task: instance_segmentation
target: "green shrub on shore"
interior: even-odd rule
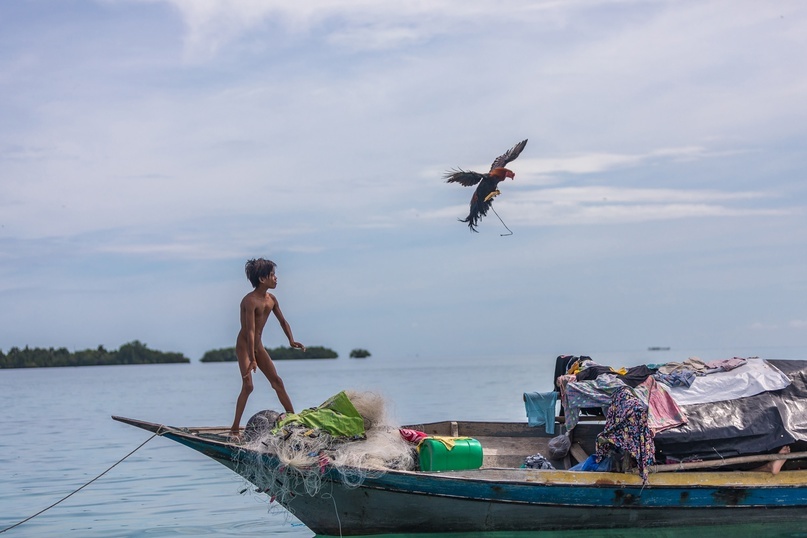
[[[282,346],[275,348],[266,348],[272,360],[316,359],[333,359],[338,358],[338,354],[334,350],[320,346],[308,346],[305,352],[289,347]],[[234,347],[230,347],[207,351],[199,361],[204,363],[209,362],[231,362],[237,360]]]
[[[181,363],[192,362],[181,353],[163,352],[150,349],[144,344],[136,340],[123,345],[117,350],[106,350],[103,345],[95,348],[70,352],[67,348],[46,348],[12,347],[6,354],[0,349],[0,369],[19,368],[110,365]],[[310,346],[305,351],[282,346],[275,348],[266,348],[272,360],[317,359],[334,359],[339,357],[334,350],[321,346]],[[237,361],[234,347],[209,350],[204,355],[199,362],[232,362]]]
[[[95,349],[89,349],[71,352],[66,348],[24,348],[12,347],[7,354],[0,351],[0,368],[23,368],[102,365],[149,364],[174,363],[187,363],[191,361],[181,353],[163,352],[150,349],[144,344],[136,340],[121,346],[118,350],[110,351],[101,346]]]

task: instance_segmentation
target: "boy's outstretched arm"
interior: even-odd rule
[[[306,349],[304,345],[300,343],[295,341],[292,332],[291,328],[289,324],[284,317],[280,308],[276,300],[275,301],[275,305],[273,309],[273,312],[281,326],[281,327],[288,339],[289,344],[292,348],[301,349],[304,353]]]

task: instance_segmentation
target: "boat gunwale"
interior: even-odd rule
[[[476,469],[453,471],[429,471],[390,469],[371,469],[385,474],[418,477],[428,477],[441,481],[445,480],[488,483],[504,482],[515,485],[540,485],[550,487],[582,486],[600,488],[674,488],[690,489],[695,488],[774,489],[807,487],[807,470],[783,470],[776,474],[765,471],[716,471],[682,470],[678,472],[650,473],[647,482],[643,482],[640,476],[634,473],[534,469],[511,467],[483,467]],[[226,428],[205,427],[201,428],[193,427],[181,428],[121,417],[113,416],[113,419],[151,431],[160,436],[175,437],[194,443],[203,443],[229,449],[229,461],[235,461],[239,451],[272,459],[273,454],[258,451],[241,444],[222,439],[211,438],[211,436],[225,437],[211,432],[217,431],[228,432]],[[438,421],[430,425],[448,425],[453,421]],[[522,424],[520,423],[478,422],[477,424]],[[518,479],[520,474],[526,475],[524,480]],[[359,472],[367,472],[362,469],[355,469]]]

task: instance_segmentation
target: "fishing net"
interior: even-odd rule
[[[390,469],[411,470],[417,466],[415,444],[405,440],[387,415],[385,399],[380,395],[372,392],[343,391],[319,407],[278,420],[279,415],[272,411],[262,411],[251,418],[244,432],[245,444],[237,463],[237,472],[246,478],[262,492],[286,506],[293,496],[303,493],[313,497],[321,492],[324,483],[335,478],[348,487],[358,487],[369,477],[378,477]]]

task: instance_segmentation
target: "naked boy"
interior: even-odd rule
[[[234,422],[231,428],[231,435],[238,437],[240,430],[240,423],[248,398],[254,387],[252,373],[259,368],[274,389],[286,413],[293,413],[294,409],[283,382],[278,373],[262,342],[262,333],[269,316],[274,313],[292,348],[296,348],[305,351],[305,346],[294,340],[290,326],[284,317],[276,299],[269,291],[277,287],[277,279],[275,272],[276,263],[260,258],[250,260],[246,263],[245,272],[254,289],[243,298],[240,305],[240,315],[241,327],[236,344],[236,353],[242,379],[242,388],[237,400]]]

